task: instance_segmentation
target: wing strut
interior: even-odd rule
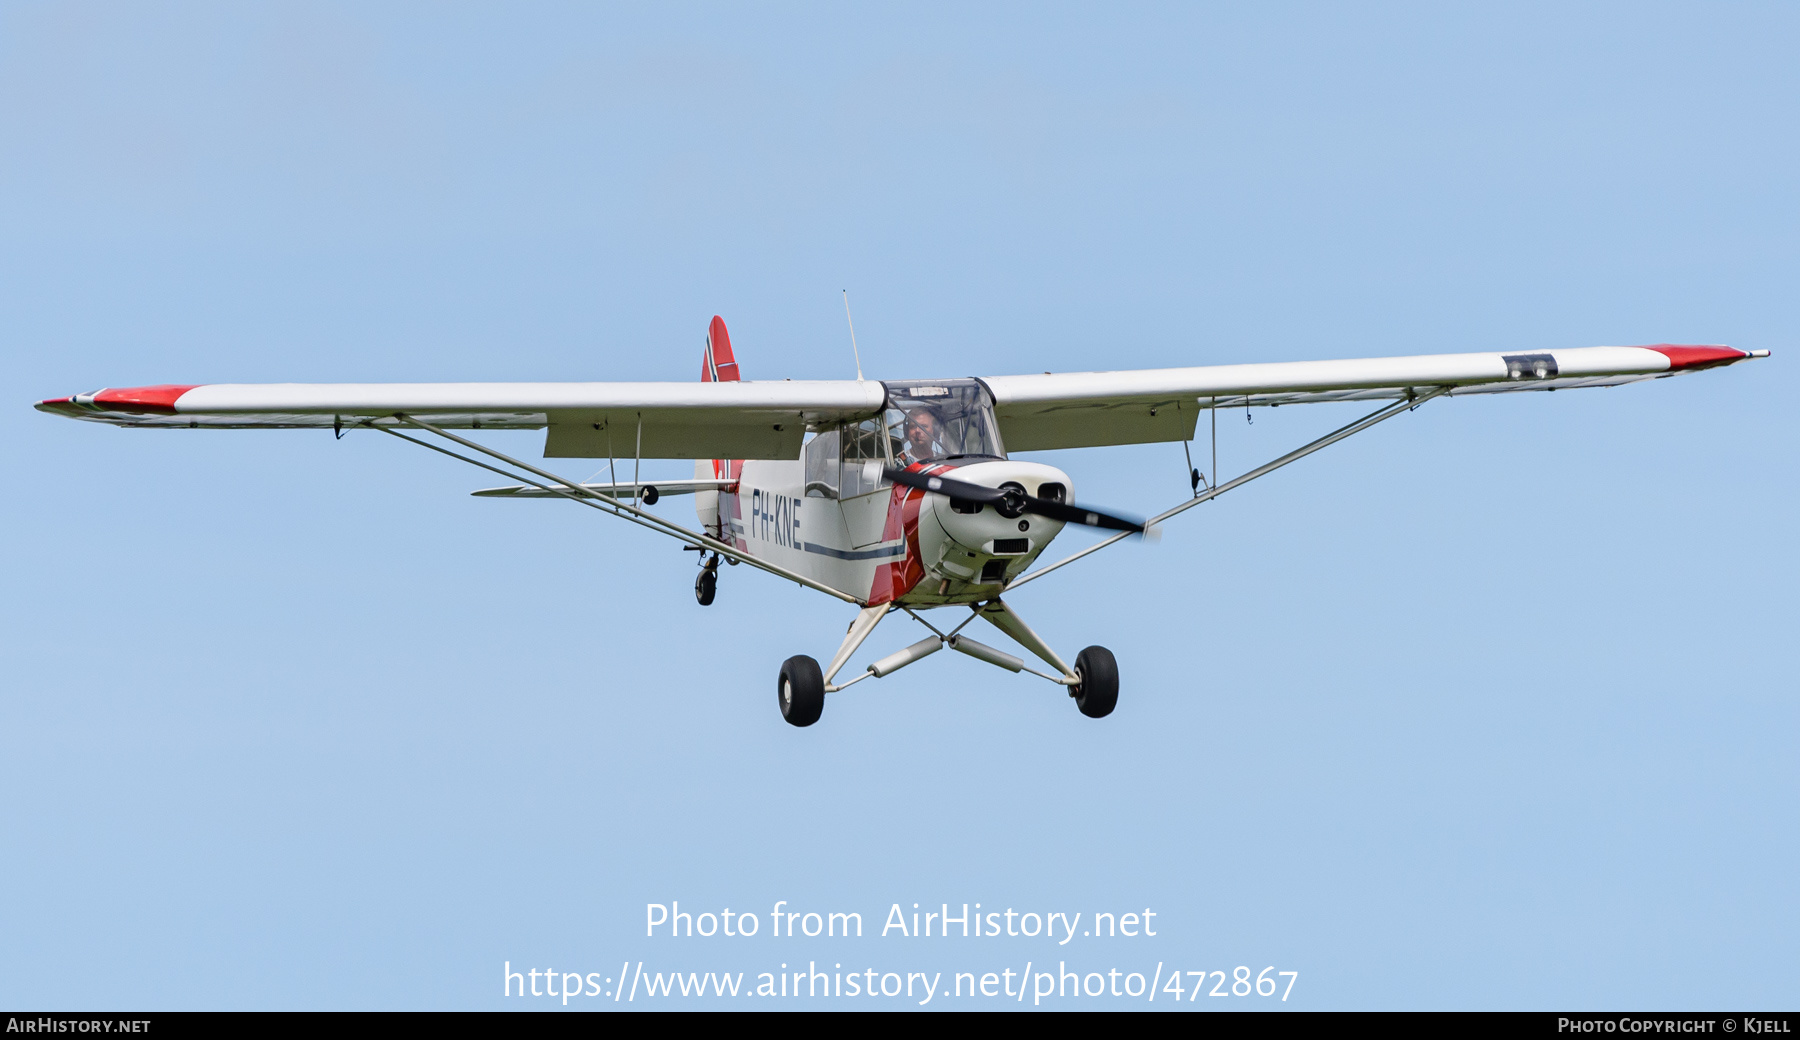
[[[1182,503],[1150,519],[1145,525],[1148,529],[1178,514],[1328,446],[1369,428],[1385,420],[1449,392],[1452,387],[1440,386],[1415,395],[1410,391],[1407,398],[1384,407],[1323,437],[1222,484],[1218,484]],[[1021,576],[1005,586],[1007,593],[1024,584],[1128,537],[1132,532],[1121,532],[1059,561]]]
[[[861,603],[855,597],[805,576],[753,556],[725,543],[623,502],[606,498],[571,481],[444,430],[404,413],[394,413],[397,419],[542,478],[552,484],[541,483],[383,427],[373,427],[419,445],[602,511],[633,522],[691,545],[703,547],[850,603]]]

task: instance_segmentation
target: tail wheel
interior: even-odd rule
[[[1074,668],[1080,683],[1072,688],[1071,692],[1081,713],[1092,718],[1105,717],[1113,711],[1117,702],[1119,681],[1116,660],[1109,650],[1100,646],[1090,646],[1078,654]]]
[[[778,701],[783,717],[789,724],[799,727],[809,726],[821,717],[825,694],[823,677],[818,661],[803,655],[789,658],[782,666],[778,686]]]

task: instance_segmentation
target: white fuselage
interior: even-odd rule
[[[824,583],[869,604],[896,602],[910,606],[977,602],[997,597],[1006,582],[1024,571],[1061,530],[1063,522],[1033,515],[1002,516],[994,505],[975,507],[935,494],[883,484],[872,491],[839,499],[806,486],[804,462],[749,461],[728,463],[698,462],[696,476],[737,476],[735,486],[698,495],[697,510],[707,532],[751,554]],[[1071,501],[1073,491],[1067,474],[1042,463],[998,459],[962,460],[921,464],[930,473],[953,473],[956,479],[997,489],[1008,482],[1019,484],[1028,495]]]

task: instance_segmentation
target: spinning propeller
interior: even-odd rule
[[[997,489],[908,469],[889,467],[883,470],[885,479],[897,484],[948,497],[953,500],[993,506],[1000,515],[1011,519],[1027,513],[1065,522],[1142,534],[1146,531],[1142,523],[1089,508],[1031,496],[1018,483],[1008,482]]]

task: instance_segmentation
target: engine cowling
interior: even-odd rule
[[[1020,501],[983,505],[932,494],[922,503],[919,516],[919,547],[926,576],[907,598],[927,602],[975,601],[995,596],[1006,581],[1023,572],[1064,527],[1063,521],[1022,513],[1023,495],[1068,502],[1072,497],[1071,481],[1063,471],[1043,463],[997,460],[961,465],[947,474],[957,480],[1003,490],[1017,490]]]

